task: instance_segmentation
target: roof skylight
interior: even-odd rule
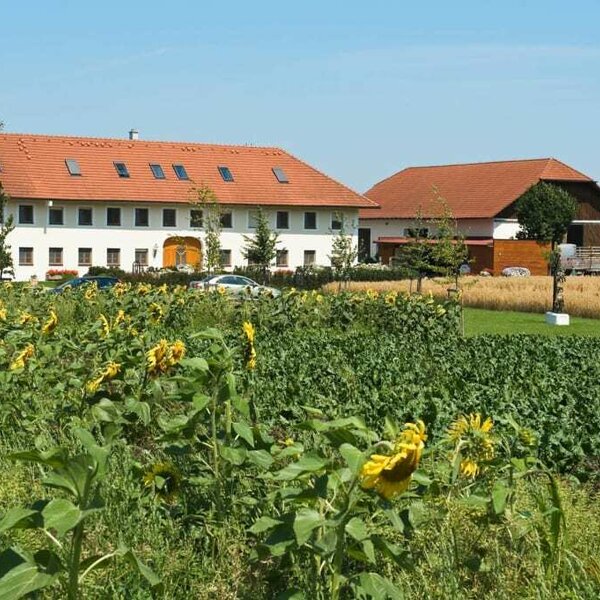
[[[188,175],[184,166],[180,164],[173,164],[172,166],[175,172],[178,179],[183,180],[187,180],[189,179]]]
[[[153,174],[156,179],[165,179],[166,177],[163,169],[161,165],[159,164],[152,164],[152,162],[149,166]]]
[[[114,162],[114,165],[119,177],[124,178],[128,178],[130,177],[126,164],[121,162]]]
[[[65,159],[65,163],[69,172],[70,175],[75,176],[80,176],[81,172],[80,167],[76,159]]]
[[[274,167],[272,170],[279,183],[289,183],[289,180],[286,174],[282,168],[278,167]]]
[[[222,177],[225,182],[233,182],[234,178],[229,167],[225,166],[218,166],[218,169]]]

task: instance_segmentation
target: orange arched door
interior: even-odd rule
[[[176,267],[182,265],[187,265],[191,266],[196,270],[201,270],[202,262],[202,247],[199,239],[191,237],[172,237],[165,240],[163,247],[163,267]]]

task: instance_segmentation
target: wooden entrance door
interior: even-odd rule
[[[200,240],[192,237],[171,237],[166,240],[163,245],[163,267],[175,267],[183,265],[188,265],[192,267],[196,270],[201,270],[202,262],[202,249]]]

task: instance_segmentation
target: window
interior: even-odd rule
[[[259,210],[250,210],[248,213],[248,228],[252,229],[256,229],[258,225]]]
[[[176,175],[178,179],[183,180],[187,180],[189,179],[188,175],[184,166],[179,164],[173,164],[172,166]]]
[[[222,177],[225,182],[233,182],[234,180],[233,176],[230,170],[227,166],[219,166],[218,169]]]
[[[417,238],[415,237],[423,238],[427,238],[429,233],[428,228],[404,228],[404,236],[408,238]]]
[[[163,209],[163,227],[176,227],[176,209]]]
[[[225,229],[229,229],[233,227],[233,216],[231,211],[226,211],[221,214],[220,219],[221,227]]]
[[[19,205],[18,218],[19,216],[19,224],[34,224],[34,211],[32,205]]]
[[[92,248],[78,248],[78,266],[92,266]]]
[[[277,211],[276,216],[276,229],[289,229],[289,212],[285,211]]]
[[[311,230],[317,229],[317,212],[304,212],[304,229]]]
[[[120,266],[120,249],[116,248],[107,248],[107,266]]]
[[[81,226],[91,226],[93,223],[93,212],[91,208],[78,208],[78,224]]]
[[[33,247],[19,247],[19,265],[24,266],[33,266]]]
[[[282,168],[278,167],[274,167],[272,170],[273,173],[277,179],[279,183],[289,183],[289,179],[288,179],[286,174]]]
[[[129,173],[126,164],[121,162],[114,162],[114,165],[119,177],[124,178],[129,178]]]
[[[136,249],[135,252],[135,262],[142,266],[148,266],[148,249]]]
[[[288,250],[282,249],[284,250],[277,250],[276,257],[276,266],[279,267],[288,267]]]
[[[64,219],[63,208],[49,208],[48,221],[49,225],[64,225]]]
[[[229,249],[221,249],[220,252],[220,262],[222,267],[230,267],[232,263],[232,251]]]
[[[191,209],[190,212],[190,226],[192,227],[201,228],[203,225],[203,211],[198,209]]]
[[[304,266],[310,266],[315,265],[316,261],[316,251],[314,250],[305,250],[304,253]]]
[[[135,208],[135,226],[140,227],[147,227],[149,224],[149,212],[147,208]]]
[[[66,159],[65,161],[68,171],[71,176],[81,176],[81,172],[80,167],[76,159]]]
[[[53,247],[49,247],[49,266],[63,266],[63,248]]]
[[[121,209],[114,207],[107,207],[107,226],[121,226]]]
[[[149,165],[153,175],[156,179],[166,179],[166,177],[163,169],[161,165],[159,164],[151,164]]]
[[[331,228],[332,230],[336,230],[338,231],[342,229],[343,223],[343,216],[341,213],[335,212],[333,214],[332,212],[331,224]]]

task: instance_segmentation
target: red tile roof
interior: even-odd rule
[[[495,216],[521,196],[528,188],[540,181],[570,181],[593,182],[589,177],[553,158],[407,168],[376,184],[365,195],[380,205],[381,209],[367,209],[360,212],[360,218],[414,218],[420,208],[423,217],[439,216],[440,210],[436,197],[444,198],[455,218],[490,218]]]
[[[261,147],[148,141],[2,133],[0,137],[0,178],[7,193],[14,198],[32,199],[186,202],[193,198],[193,186],[208,185],[223,204],[268,205],[326,207],[373,207],[374,203],[286,152],[274,147]],[[80,167],[82,176],[70,176],[64,159],[75,159]],[[184,164],[190,181],[177,180],[172,164]],[[149,167],[150,162],[162,165],[167,179],[155,179]],[[125,162],[130,178],[119,178],[113,162]],[[276,167],[283,168],[290,183],[279,183],[271,170]],[[228,166],[235,182],[224,182],[217,166]]]

